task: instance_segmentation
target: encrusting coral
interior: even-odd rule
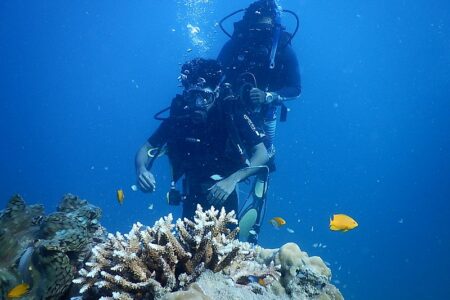
[[[153,227],[144,227],[141,223],[134,224],[130,232],[125,235],[119,233],[109,234],[106,242],[98,245],[94,248],[92,258],[86,265],[86,269],[80,269],[80,277],[73,282],[81,285],[80,293],[90,293],[95,295],[108,296],[114,299],[151,299],[182,288],[195,281],[206,268],[219,273],[231,265],[247,263],[255,258],[249,244],[240,242],[235,238],[238,232],[238,228],[231,230],[230,225],[237,224],[234,211],[227,213],[223,208],[220,212],[213,207],[205,211],[198,205],[194,220],[180,219],[174,225],[172,215],[162,218],[156,222]]]
[[[74,271],[81,266],[89,255],[92,245],[102,240],[102,229],[98,221],[101,215],[100,209],[73,195],[67,194],[62,199],[57,211],[46,216],[42,205],[26,205],[21,196],[16,195],[11,198],[5,210],[0,212],[0,298],[4,297],[8,290],[22,282],[29,284],[30,290],[27,296],[30,299],[61,299],[71,286],[74,275]]]
[[[33,263],[39,271],[39,282],[38,293],[54,299],[64,294],[70,286],[74,277],[74,270],[84,263],[85,259],[90,255],[90,251],[94,244],[100,240],[102,240],[103,230],[97,221],[102,214],[100,209],[73,195],[67,194],[63,198],[56,212],[44,217],[41,223],[37,242],[32,246],[33,252],[32,257]],[[45,276],[45,280],[41,278]]]
[[[39,230],[39,224],[43,217],[44,211],[44,207],[41,205],[26,205],[24,199],[19,195],[13,195],[7,204],[6,209],[0,211],[0,268],[7,268],[13,264],[20,256],[21,252],[34,240]]]
[[[281,276],[279,280],[280,286],[274,285],[275,292],[279,294],[288,294],[293,299],[328,299],[339,300],[343,299],[342,295],[334,285],[330,284],[331,274],[330,270],[320,257],[314,256],[309,257],[307,253],[301,250],[297,244],[293,243],[288,243],[277,249],[266,249],[258,247],[256,250],[258,253],[257,260],[266,264],[273,261],[280,266]]]

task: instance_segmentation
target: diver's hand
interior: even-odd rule
[[[152,173],[147,170],[143,170],[138,173],[138,182],[141,189],[145,192],[151,192],[155,191],[156,187],[156,181]]]
[[[208,199],[209,203],[217,208],[220,208],[230,195],[235,189],[238,182],[237,180],[232,177],[234,176],[230,176],[213,185],[211,188],[209,188],[210,191],[208,195]]]
[[[252,88],[250,91],[250,97],[252,104],[257,105],[261,105],[265,103],[266,101],[266,93],[263,91],[257,88]]]

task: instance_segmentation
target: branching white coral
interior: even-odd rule
[[[232,230],[228,227],[238,224],[233,210],[227,214],[223,208],[220,212],[213,207],[205,212],[199,204],[193,221],[187,219],[174,221],[171,214],[156,221],[153,227],[146,227],[139,223],[134,224],[129,234],[109,234],[106,242],[98,245],[93,249],[91,259],[79,273],[80,277],[73,282],[82,285],[80,292],[84,293],[89,292],[105,299],[126,299],[132,295],[138,294],[143,298],[149,298],[182,288],[193,282],[206,268],[218,273],[227,269],[227,273],[242,272],[242,269],[230,268],[231,264],[238,265],[242,262],[253,261],[255,256],[250,245],[246,243],[242,243],[235,239],[238,232],[238,227]],[[262,273],[264,268],[261,264],[257,272]]]

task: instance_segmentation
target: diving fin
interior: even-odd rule
[[[258,215],[258,213],[256,209],[252,208],[253,209],[250,209],[240,218],[239,223],[239,230],[240,228],[239,235],[239,240],[243,241],[247,241],[249,237],[251,229],[252,231],[256,223]]]

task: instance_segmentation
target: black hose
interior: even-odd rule
[[[170,106],[166,108],[165,108],[162,110],[158,112],[154,115],[154,119],[157,120],[163,121],[168,119],[170,117],[160,117],[160,115],[169,110],[170,110],[171,107]]]
[[[298,15],[294,12],[290,10],[284,9],[282,9],[282,12],[285,12],[291,14],[296,20],[296,27],[293,33],[289,39],[287,43],[288,45],[297,33],[299,29],[300,25],[299,26],[300,23]],[[224,28],[222,24],[223,24],[223,22],[232,16],[240,12],[245,11],[245,9],[240,9],[238,10],[233,12],[227,15],[219,21],[219,25],[221,29],[227,36],[231,38],[233,36],[227,32]]]
[[[223,22],[232,16],[236,14],[245,10],[246,9],[240,9],[236,11],[231,13],[223,18],[219,21],[219,25],[221,29],[227,36],[231,38],[233,36],[227,32],[222,25]]]
[[[289,39],[286,44],[287,46],[295,36],[297,33],[299,29],[299,25],[300,23],[298,15],[294,12],[290,10],[283,10],[283,12],[286,12],[292,15],[296,20],[296,27],[294,31]]]

